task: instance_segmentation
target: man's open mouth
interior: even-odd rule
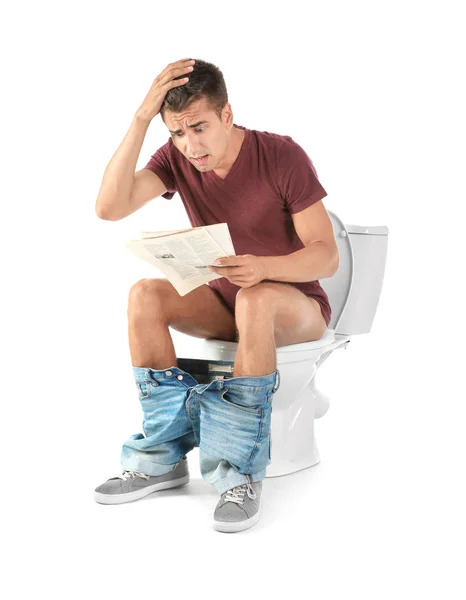
[[[205,155],[197,158],[193,158],[194,162],[197,164],[204,164],[206,163],[208,159],[208,155]]]

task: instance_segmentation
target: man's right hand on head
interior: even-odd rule
[[[183,59],[171,64],[170,64],[157,76],[152,85],[143,102],[137,112],[138,116],[148,120],[151,120],[159,113],[167,92],[171,89],[186,84],[189,79],[189,74],[192,72],[195,61],[190,59]],[[175,78],[186,75],[180,79]]]

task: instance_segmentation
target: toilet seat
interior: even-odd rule
[[[282,346],[277,348],[277,360],[280,362],[293,362],[310,356],[316,353],[321,354],[323,349],[328,347],[329,349],[342,343],[336,339],[334,329],[327,329],[319,340]],[[232,342],[214,339],[198,339],[195,350],[191,354],[200,359],[215,360],[234,361],[239,342]]]

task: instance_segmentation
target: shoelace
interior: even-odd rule
[[[256,499],[256,494],[251,486],[248,482],[247,484],[243,484],[232,489],[228,491],[225,497],[224,501],[226,502],[231,501],[229,502],[234,502],[239,504],[243,504],[244,495],[246,491],[248,496],[252,500]]]
[[[129,471],[124,471],[121,475],[117,475],[117,478],[119,478],[125,481],[130,478],[133,478],[137,476],[147,480],[149,479],[149,476],[145,474],[139,472]]]

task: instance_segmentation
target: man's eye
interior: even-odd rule
[[[196,132],[202,132],[206,129],[204,127],[200,127],[195,129]],[[184,135],[183,132],[178,132],[180,133],[173,134],[177,137],[182,137]]]

